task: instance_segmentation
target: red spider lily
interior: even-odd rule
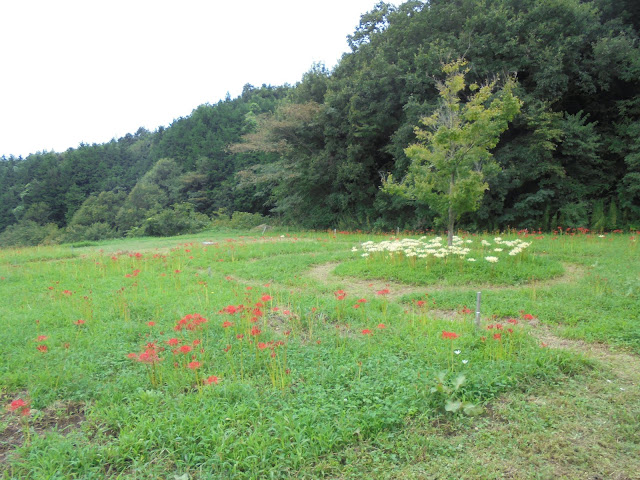
[[[358,298],[357,303],[363,304],[368,302],[367,301],[367,300],[363,298],[359,299]]]
[[[507,330],[511,335],[513,333],[513,329],[512,328],[508,328]]]
[[[45,353],[49,350],[48,349],[47,345],[46,345],[42,344],[44,345],[39,345],[37,346],[37,350],[43,353]]]
[[[171,338],[165,342],[171,346],[176,346],[180,343],[179,339],[175,338]]]
[[[503,325],[499,323],[495,325],[495,328],[499,330],[503,329]]]
[[[486,328],[490,330],[494,328],[494,326],[495,325],[491,324],[486,327]]]
[[[73,323],[77,325],[81,325],[86,323],[85,322],[83,319],[79,319],[74,322]]]
[[[518,324],[518,323],[517,319],[513,318],[509,318],[506,322],[514,325]]]
[[[208,320],[197,313],[186,315],[180,320],[174,328],[174,330],[179,331],[184,327],[188,330],[195,330],[199,328],[203,324],[208,322]]]
[[[183,345],[178,349],[181,353],[186,354],[192,351],[192,346],[188,345]]]
[[[263,350],[267,348],[268,346],[267,344],[263,342],[259,342],[257,345],[257,347],[259,350]]]
[[[260,334],[261,332],[261,330],[257,327],[253,327],[250,332],[250,333],[252,336],[256,336]]]
[[[178,269],[177,269],[173,271],[175,272],[174,273],[178,274],[182,272]]]
[[[186,366],[190,369],[195,370],[201,367],[202,365],[200,362],[196,361],[192,361]]]
[[[252,314],[256,317],[260,317],[264,315],[263,311],[258,308],[254,308],[252,311]]]
[[[71,296],[73,293],[69,290],[64,290],[63,293],[64,295]]]
[[[158,356],[156,351],[154,349],[148,348],[150,349],[147,349],[136,358],[140,362],[149,364],[153,364],[160,361],[161,360]]]
[[[390,292],[391,291],[387,288],[380,290],[376,292],[377,295],[384,296],[389,294]]]
[[[457,334],[453,332],[448,332],[443,330],[442,333],[442,338],[444,339],[448,339],[452,340],[457,338],[459,337],[458,334]]]
[[[236,337],[237,339],[242,340],[244,337],[244,335],[242,334],[237,334]]]
[[[249,291],[253,289],[254,288],[250,286],[246,286],[248,287],[245,287],[247,291]]]
[[[27,406],[27,403],[23,401],[25,400],[19,399],[12,401],[7,407],[8,410],[13,412],[19,409]]]
[[[387,326],[383,323],[381,323],[377,325],[377,328],[380,329],[385,329],[386,327]]]
[[[420,300],[416,302],[416,303],[418,307],[422,307],[427,303],[424,300]]]
[[[149,321],[148,323],[147,321],[147,325],[151,327],[155,326],[157,324],[153,321]]]
[[[210,376],[204,380],[204,383],[208,385],[215,384],[215,385],[219,384],[219,378],[216,376]]]
[[[50,290],[54,290],[54,287],[53,286],[49,286],[48,289]]]
[[[533,320],[535,317],[533,315],[529,314],[523,314],[522,317],[524,320]]]
[[[234,325],[232,322],[226,321],[222,324],[223,329],[224,328],[226,328],[230,327]]]
[[[369,329],[363,329],[361,333],[364,335],[368,335],[372,334],[372,331]]]
[[[192,345],[196,346],[200,344],[201,344],[201,340],[199,339],[195,339],[194,341],[193,339]]]
[[[135,353],[129,353],[127,356],[127,358],[133,359],[137,359],[138,357],[139,356]]]
[[[231,345],[228,345],[222,350],[226,353],[231,350]]]
[[[47,340],[48,338],[48,336],[43,335],[39,335],[36,340],[39,342],[42,342]]]
[[[343,291],[345,290],[339,290],[335,292],[334,291],[334,296],[335,296],[337,300],[344,300],[347,294]]]
[[[360,308],[360,304],[357,304],[353,305],[354,310],[355,309],[359,309]]]
[[[497,333],[493,335],[493,338],[496,340],[500,340],[501,338],[501,334],[499,333]]]
[[[461,309],[461,313],[464,314],[469,314],[473,312],[468,308],[466,306],[462,306],[464,307]]]

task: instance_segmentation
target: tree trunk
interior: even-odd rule
[[[450,186],[449,193],[449,198],[448,221],[448,235],[447,240],[448,246],[452,246],[454,226],[455,222],[455,214],[452,203],[452,198],[453,190],[455,183],[455,172],[453,172],[451,176]]]

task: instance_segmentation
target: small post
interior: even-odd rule
[[[475,326],[478,331],[480,328],[480,319],[481,311],[480,313],[481,305],[481,292],[477,292],[476,307],[476,309]]]
[[[265,225],[262,232],[262,236],[264,236],[264,234],[267,228],[267,227],[266,223]]]
[[[396,230],[396,237],[399,237],[399,227],[397,227]]]
[[[337,230],[338,229],[334,228],[334,238],[337,234]]]
[[[212,275],[212,270],[210,265],[208,268],[208,276],[211,277]]]

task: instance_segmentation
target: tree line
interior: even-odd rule
[[[427,2],[410,0],[397,7],[381,2],[364,15],[348,42],[350,50],[332,71],[315,64],[295,86],[246,86],[240,97],[198,107],[190,115],[154,132],[143,130],[102,145],[83,145],[62,153],[44,152],[22,158],[2,158],[0,169],[0,242],[7,244],[21,237],[88,239],[122,235],[178,233],[203,228],[213,215],[231,216],[235,211],[266,216],[304,228],[361,228],[375,230],[444,228],[448,223],[433,200],[395,194],[383,186],[385,178],[406,179],[414,175],[407,147],[420,141],[421,125],[439,109],[442,66],[462,57],[467,62],[466,87],[457,94],[462,105],[474,97],[468,86],[515,80],[511,89],[522,105],[492,149],[492,168],[483,179],[488,189],[483,191],[476,209],[460,215],[459,226],[470,229],[585,227],[597,230],[640,228],[640,4],[633,0],[431,0]]]

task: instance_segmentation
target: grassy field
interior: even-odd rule
[[[256,478],[577,479],[640,479],[640,255],[637,234],[461,235],[457,250],[444,251],[432,237],[401,242],[387,236],[325,232],[270,233],[207,232],[189,237],[119,240],[93,245],[0,249],[0,397],[5,408],[0,419],[0,479],[249,479]],[[474,325],[477,292],[482,291],[481,326]]]

